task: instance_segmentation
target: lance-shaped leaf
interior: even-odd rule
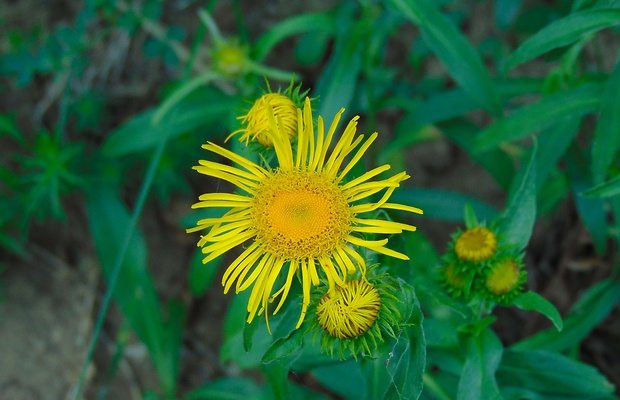
[[[537,102],[523,107],[506,117],[498,120],[482,132],[481,132],[476,140],[476,149],[480,151],[493,147],[503,142],[521,139],[568,118],[573,118],[597,111],[600,105],[601,89],[601,84],[589,83],[576,88],[546,96]]]
[[[607,27],[614,26],[620,24],[620,10],[616,9],[602,9],[597,10],[591,10],[574,13],[551,24],[542,29],[518,47],[506,63],[504,68],[506,72],[519,65],[534,58],[546,53],[551,50],[573,43],[585,36]]]
[[[469,93],[472,98],[493,115],[501,115],[501,102],[491,78],[479,55],[468,41],[448,19],[438,9],[432,2],[425,0],[408,1],[404,0],[389,0],[391,4],[407,18],[419,28],[426,43],[443,63],[451,76]]]

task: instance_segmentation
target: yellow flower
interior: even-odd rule
[[[376,287],[364,280],[353,280],[346,282],[345,286],[337,287],[323,296],[319,302],[316,312],[319,324],[332,337],[340,339],[351,339],[363,335],[373,324],[378,316],[381,305],[381,297]]]
[[[506,294],[514,289],[519,285],[521,273],[520,272],[520,265],[513,258],[508,258],[500,261],[491,267],[491,268],[486,279],[486,288],[492,293],[498,295]]]
[[[247,48],[239,44],[237,40],[231,39],[220,42],[217,44],[211,54],[213,60],[214,68],[220,72],[227,76],[233,76],[241,74],[247,68],[248,62],[248,52]]]
[[[455,251],[458,259],[477,262],[478,261],[483,261],[493,256],[497,248],[497,239],[494,233],[488,229],[483,227],[477,227],[464,231],[457,239],[455,245]]]
[[[357,116],[351,120],[340,138],[330,150],[343,109],[335,117],[326,134],[322,117],[318,117],[316,138],[310,102],[307,98],[303,110],[297,110],[298,130],[298,144],[294,155],[282,118],[277,118],[268,101],[266,105],[270,136],[279,165],[276,169],[266,169],[241,156],[212,143],[203,145],[204,149],[228,159],[239,167],[203,160],[194,169],[200,173],[230,182],[245,193],[208,193],[200,196],[193,208],[220,207],[230,209],[221,217],[200,220],[188,233],[208,229],[198,243],[206,257],[202,260],[205,264],[245,242],[249,242],[241,253],[225,271],[222,281],[225,293],[236,283],[235,289],[237,293],[253,287],[248,304],[248,323],[267,309],[268,305],[280,295],[280,300],[273,313],[277,313],[289,293],[294,276],[300,271],[303,297],[301,314],[297,327],[302,323],[309,304],[311,287],[319,284],[319,271],[325,275],[331,288],[345,285],[347,275],[359,270],[364,274],[366,269],[365,260],[352,246],[364,247],[379,253],[406,260],[408,256],[384,247],[389,240],[364,240],[359,233],[382,234],[394,234],[416,230],[412,225],[359,216],[382,208],[422,213],[419,208],[387,202],[393,192],[408,175],[403,172],[383,180],[370,180],[391,167],[386,165],[371,170],[345,183],[345,177],[362,157],[377,136],[375,132],[361,145],[364,135],[356,135]],[[383,191],[378,202],[363,202],[367,198]],[[274,293],[275,283],[281,275],[286,279]]]
[[[386,274],[374,275],[373,269],[379,265],[371,265],[366,277],[362,277],[358,274],[343,285],[330,290],[324,283],[313,292],[310,312],[317,316],[308,320],[308,326],[304,334],[312,333],[314,338],[320,338],[322,352],[344,359],[349,355],[355,358],[361,354],[370,356],[384,340],[384,334],[396,339],[400,333],[400,324],[410,322],[403,319],[402,310],[406,312],[412,304],[405,304],[402,299],[413,299],[412,288],[402,281],[397,280]]]
[[[248,145],[249,140],[256,140],[265,147],[273,147],[272,136],[283,133],[288,141],[297,133],[298,126],[297,111],[296,104],[286,95],[278,93],[267,93],[259,98],[253,105],[247,114],[238,118],[247,126],[232,133],[229,137],[239,133],[244,133],[239,139],[240,143],[244,141]],[[268,114],[269,112],[273,112],[276,120],[279,121],[281,129],[272,130]]]

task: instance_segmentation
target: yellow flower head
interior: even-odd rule
[[[365,260],[353,246],[364,247],[379,253],[406,260],[408,256],[384,247],[388,239],[366,240],[360,237],[360,233],[393,234],[416,230],[413,225],[362,217],[363,214],[383,209],[393,209],[422,214],[419,208],[387,202],[392,193],[408,175],[402,172],[383,180],[371,179],[391,168],[388,164],[371,170],[349,181],[345,180],[346,176],[362,157],[377,137],[376,132],[364,141],[364,135],[356,135],[357,117],[353,118],[333,147],[331,146],[343,109],[337,114],[327,132],[319,115],[316,137],[310,101],[306,98],[304,109],[297,109],[297,149],[293,151],[283,119],[276,116],[269,102],[265,102],[269,137],[272,141],[279,166],[274,169],[267,169],[211,142],[202,147],[235,163],[238,167],[202,159],[194,169],[203,174],[230,182],[243,193],[209,193],[201,195],[193,208],[221,207],[229,210],[221,217],[201,220],[187,232],[207,230],[198,243],[205,255],[205,264],[247,241],[244,249],[225,271],[222,281],[225,293],[234,285],[237,293],[252,287],[248,308],[248,322],[267,309],[268,305],[279,296],[280,300],[273,313],[281,308],[288,294],[295,276],[300,275],[303,296],[301,313],[297,328],[302,323],[309,304],[311,287],[319,284],[319,273],[327,278],[330,289],[345,285],[347,276],[359,270],[364,275],[366,268]],[[369,197],[384,192],[377,202],[364,202]]]
[[[344,286],[329,289],[327,285],[321,285],[313,292],[311,312],[317,316],[308,320],[308,327],[305,333],[314,333],[313,338],[319,337],[322,352],[344,359],[350,354],[355,358],[361,354],[369,355],[379,347],[379,343],[384,341],[384,334],[396,338],[400,330],[400,325],[409,321],[403,320],[402,310],[406,310],[408,306],[403,303],[401,299],[412,297],[404,291],[413,290],[408,286],[386,274],[372,276],[375,265],[370,267],[370,271],[367,278],[360,278],[359,274],[353,279],[346,282]]]
[[[217,44],[211,54],[212,59],[213,61],[214,69],[222,73],[227,76],[235,76],[244,72],[248,64],[248,49],[240,44],[237,40],[232,39],[223,41]]]
[[[520,282],[520,277],[521,273],[520,268],[520,264],[510,257],[497,262],[496,264],[492,265],[488,273],[485,284],[487,288],[491,293],[499,295],[510,292],[518,286]]]
[[[250,140],[256,140],[265,147],[273,147],[272,136],[282,134],[289,140],[297,133],[298,126],[297,111],[297,107],[291,98],[284,94],[276,93],[268,93],[261,96],[253,105],[247,114],[238,118],[247,126],[232,133],[229,138],[238,133],[243,133],[239,139],[240,143],[245,141],[246,146]],[[272,130],[268,113],[272,113],[275,118],[279,122],[281,129]]]
[[[455,250],[457,257],[462,260],[478,262],[486,260],[495,254],[497,247],[497,239],[494,233],[489,229],[482,227],[475,227],[464,232],[456,239]]]
[[[337,287],[324,295],[319,302],[316,312],[319,324],[332,337],[340,339],[351,339],[363,335],[373,324],[378,316],[381,305],[381,298],[379,292],[375,286],[364,280],[354,280],[346,282],[345,286]]]

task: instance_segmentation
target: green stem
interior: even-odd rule
[[[186,80],[190,75],[194,66],[198,52],[204,36],[206,29],[203,25],[199,25],[196,33],[194,37],[190,51],[189,57],[185,66],[183,74],[183,79]]]
[[[203,9],[198,11],[198,15],[200,19],[211,35],[216,46],[224,42],[224,40],[221,34],[217,25],[209,13]]]
[[[262,75],[268,78],[280,81],[289,81],[294,77],[294,73],[262,65],[249,60],[248,59],[247,65],[249,70],[257,75]]]
[[[169,113],[171,109],[192,92],[198,88],[220,77],[220,75],[211,71],[207,71],[191,79],[175,90],[176,91],[162,103],[158,108],[152,118],[153,125],[158,125],[167,114]]]

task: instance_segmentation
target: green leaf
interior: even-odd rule
[[[146,266],[146,245],[143,235],[137,230],[131,240],[114,294],[114,298],[118,303],[140,338],[151,348],[157,349],[160,345],[162,320],[160,307],[151,277]],[[129,212],[113,189],[107,186],[103,186],[95,193],[89,193],[87,204],[89,224],[105,277],[109,278],[130,219]],[[153,332],[159,332],[155,338],[149,335]]]
[[[262,61],[276,45],[285,39],[291,36],[314,31],[320,31],[326,34],[332,34],[335,26],[334,21],[334,16],[329,13],[305,13],[287,19],[276,24],[258,38],[253,47],[253,51],[256,61]]]
[[[565,174],[559,172],[554,174],[545,182],[537,186],[538,190],[537,207],[537,213],[539,217],[551,212],[563,201],[564,201],[569,192],[568,180]]]
[[[15,123],[14,118],[6,114],[0,114],[0,136],[6,134],[18,142],[24,144],[24,137],[20,130],[17,127]]]
[[[296,356],[296,352],[301,348],[301,337],[297,336],[303,332],[294,328],[300,316],[300,304],[294,300],[299,298],[302,290],[294,284],[288,296],[291,301],[287,301],[281,310],[275,315],[269,316],[269,324],[273,333],[268,332],[264,316],[257,316],[250,325],[246,324],[247,312],[247,306],[251,290],[243,291],[236,295],[227,314],[224,329],[225,336],[220,355],[222,361],[232,360],[243,368],[252,368],[263,365],[265,361],[271,362],[292,362]],[[285,341],[287,337],[293,337],[289,342]]]
[[[588,83],[576,88],[546,96],[537,102],[523,107],[506,117],[500,119],[480,133],[476,141],[476,147],[479,152],[507,141],[517,140],[557,123],[563,119],[576,117],[597,111],[600,105],[601,85],[592,83]]]
[[[526,247],[531,236],[536,217],[536,168],[537,146],[535,142],[527,166],[521,171],[515,180],[515,189],[509,195],[507,207],[502,217],[499,228],[503,235],[505,242],[517,246],[520,250]]]
[[[277,361],[267,364],[263,364],[262,368],[266,375],[271,388],[274,400],[288,400],[292,398],[290,394],[292,384],[288,381],[289,363]]]
[[[431,241],[419,230],[414,232],[404,232],[396,238],[396,237],[390,242],[394,246],[395,250],[411,256],[409,263],[394,263],[389,266],[389,273],[394,276],[397,276],[409,283],[432,281],[436,279],[436,272],[433,267],[439,264],[439,256]]]
[[[247,353],[252,350],[253,338],[256,331],[258,327],[261,322],[260,318],[256,318],[250,323],[245,323],[243,327],[243,347]]]
[[[461,322],[468,321],[474,318],[471,308],[446,293],[445,289],[435,282],[422,281],[422,279],[414,281],[414,284],[417,294],[425,308],[425,312],[432,316],[439,318],[453,313],[458,316]]]
[[[516,66],[548,52],[548,51],[571,44],[584,36],[605,28],[620,24],[620,10],[614,9],[606,10],[591,10],[574,13],[567,16],[547,26],[539,31],[525,42],[519,46],[507,61],[504,68],[506,73]]]
[[[342,108],[348,108],[355,92],[358,81],[358,76],[361,71],[364,51],[365,38],[368,33],[368,26],[362,22],[354,23],[353,14],[356,8],[350,7],[345,3],[337,20],[339,27],[335,40],[333,53],[321,74],[312,95],[319,98],[316,114],[321,115],[328,127],[337,112]]]
[[[485,329],[477,336],[473,336],[467,335],[464,339],[466,361],[462,371],[458,386],[457,396],[457,400],[502,399],[494,376],[502,358],[503,346],[495,334],[489,329]]]
[[[501,103],[491,78],[481,58],[468,41],[456,28],[438,9],[435,4],[426,0],[407,1],[403,0],[391,0],[388,2],[420,29],[424,40],[432,50],[443,63],[450,74],[474,100],[493,115],[501,115]]]
[[[182,346],[183,331],[187,312],[187,308],[181,301],[169,301],[167,312],[167,319],[164,325],[162,343],[164,347],[162,356],[158,365],[158,371],[164,390],[168,391],[169,396],[175,393],[179,375],[180,357]]]
[[[495,209],[489,205],[477,199],[460,193],[441,190],[427,189],[420,189],[400,188],[392,195],[391,200],[396,203],[407,204],[414,205],[424,210],[424,217],[457,222],[463,222],[463,210],[466,204],[470,204],[480,220],[490,220],[494,219],[497,213]]]
[[[550,174],[566,151],[578,131],[581,122],[581,118],[567,118],[545,130],[539,137],[537,149],[536,176],[536,187],[540,198],[540,192],[543,188]]]
[[[607,181],[599,184],[584,192],[585,197],[604,197],[602,198],[613,196],[620,194],[620,175],[614,178]]]
[[[507,190],[513,177],[514,179],[515,169],[511,157],[505,152],[497,148],[493,148],[482,152],[475,151],[474,146],[475,137],[479,132],[479,127],[468,122],[462,121],[454,121],[456,122],[441,125],[442,132],[450,139],[462,148],[475,160],[489,172],[502,188]]]
[[[611,165],[620,146],[620,111],[620,74],[620,61],[618,61],[614,70],[606,82],[601,99],[600,112],[595,131],[595,135],[592,142],[592,146],[591,167],[594,183],[600,183],[606,176],[608,167]]]
[[[218,272],[223,257],[219,257],[212,261],[206,265],[202,263],[204,256],[200,248],[194,250],[194,254],[190,262],[189,279],[188,277],[189,288],[193,295],[198,296],[204,294],[211,286],[214,279]]]
[[[390,382],[383,396],[384,399],[406,398],[417,399],[422,392],[424,371],[426,362],[426,346],[424,332],[422,328],[423,316],[419,302],[412,287],[403,281],[399,280],[400,287],[399,296],[404,306],[403,315],[406,324],[391,350],[390,356],[385,363],[385,368],[390,378]]]
[[[563,321],[558,311],[553,304],[535,292],[530,291],[523,293],[513,301],[513,305],[521,309],[528,311],[536,311],[546,316],[554,325],[558,331],[561,331],[563,327]]]
[[[295,48],[295,59],[296,63],[307,67],[316,65],[324,55],[330,42],[331,36],[327,31],[311,31],[301,35]]]
[[[488,328],[492,324],[497,320],[497,317],[493,315],[489,315],[480,319],[476,318],[471,322],[462,325],[457,328],[458,332],[467,334],[473,336],[478,336]]]
[[[410,125],[422,125],[434,123],[456,118],[467,114],[480,108],[472,99],[472,98],[463,88],[457,88],[438,92],[434,92],[430,94],[428,98],[422,101],[408,97],[401,97],[397,94],[386,101],[386,105],[392,105],[397,107],[406,109],[408,113],[403,119]],[[541,92],[543,88],[543,80],[539,79],[523,78],[507,79],[494,82],[496,89],[504,101],[528,94]]]
[[[472,229],[478,226],[479,224],[477,217],[473,208],[469,203],[467,203],[464,208],[464,217],[465,225],[467,229]]]
[[[620,300],[620,281],[605,280],[589,288],[564,319],[564,327],[560,333],[555,329],[549,329],[514,344],[511,349],[520,351],[541,349],[558,352],[563,351],[577,345],[599,324],[605,319]]]
[[[588,166],[590,164],[586,157],[590,154],[578,145],[574,143],[567,155],[567,170],[573,194],[579,215],[588,230],[592,236],[596,249],[599,254],[604,254],[606,250],[609,225],[607,215],[605,202],[603,199],[594,197],[586,197],[582,194],[594,184]]]
[[[322,365],[311,370],[312,376],[331,391],[341,396],[345,399],[364,399],[367,394],[366,389],[366,376],[362,371],[361,366],[364,364],[354,360],[348,360],[326,365]]]
[[[277,326],[273,332],[274,341],[264,354],[262,360],[265,365],[275,361],[285,363],[289,366],[297,356],[303,345],[304,330],[296,328],[297,323],[300,311],[298,302],[294,301],[289,301],[279,313],[279,317]],[[299,292],[296,287],[289,296],[290,299],[295,299]]]
[[[166,116],[158,125],[153,124],[153,120],[156,110],[151,109],[136,115],[124,124],[112,132],[107,138],[102,147],[103,154],[108,157],[119,157],[153,148],[158,143],[166,136],[170,139],[203,126],[212,129],[212,125],[222,125],[221,120],[227,120],[228,113],[238,105],[238,98],[234,96],[229,96],[213,88],[201,88],[179,102]]]
[[[255,368],[261,365],[261,360],[267,348],[273,343],[273,337],[267,330],[264,319],[257,318],[255,331],[252,337],[252,344],[251,349],[246,350],[244,343],[244,330],[246,329],[247,305],[251,291],[247,290],[238,294],[234,295],[227,312],[223,331],[224,335],[224,340],[220,350],[220,359],[222,362],[231,361],[243,368]]]
[[[119,305],[124,315],[140,339],[146,346],[162,381],[166,383],[165,391],[173,391],[176,384],[175,368],[171,363],[173,357],[166,341],[166,333],[158,297],[152,278],[146,266],[146,243],[141,233],[137,230],[132,237],[125,257],[120,269],[118,280],[113,292],[113,298]],[[88,192],[87,205],[89,225],[104,275],[109,280],[124,239],[130,219],[129,212],[114,189],[109,186],[99,185],[97,191]]]
[[[523,2],[522,0],[494,0],[494,15],[496,22],[498,26],[505,29],[514,23],[518,16]]]
[[[267,350],[262,358],[262,362],[266,364],[283,359],[286,359],[292,357],[302,349],[304,332],[300,329],[295,329],[286,336],[278,338]]]
[[[185,394],[182,398],[185,400],[243,400],[258,399],[261,389],[255,382],[248,378],[242,377],[227,377],[212,381]]]
[[[528,389],[543,395],[561,395],[560,398],[573,399],[592,399],[607,395],[613,394],[614,386],[599,372],[593,367],[559,354],[545,351],[520,351],[508,350],[504,352],[501,364],[497,372],[497,379],[504,386],[514,386]]]

